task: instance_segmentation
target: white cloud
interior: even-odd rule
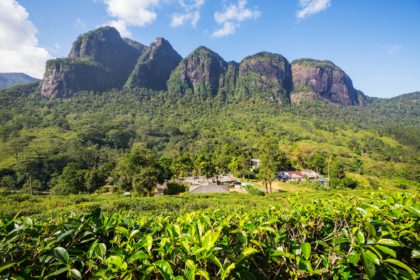
[[[200,18],[200,10],[203,5],[204,5],[205,1],[206,0],[179,0],[178,2],[180,7],[183,9],[183,13],[176,13],[172,14],[170,26],[172,27],[176,27],[181,26],[187,23],[188,22],[190,22],[193,27],[197,27],[196,26]]]
[[[213,32],[212,36],[216,38],[219,38],[231,35],[235,33],[236,29],[236,27],[234,23],[230,22],[225,22],[222,27]]]
[[[46,59],[52,58],[47,50],[38,46],[37,30],[33,23],[28,19],[29,15],[25,8],[14,0],[0,0],[0,72],[23,72],[38,78],[42,77],[44,71]]]
[[[159,0],[103,0],[107,7],[107,12],[111,17],[116,18],[109,23],[114,25],[120,32],[126,35],[130,35],[131,34],[128,29],[128,26],[144,26],[148,25],[152,23],[156,20],[157,16],[153,9],[159,5]]]
[[[113,20],[104,25],[111,26],[112,26],[116,28],[119,32],[122,37],[130,37],[131,35],[131,33],[127,27],[127,26],[123,20]]]
[[[225,8],[222,12],[216,12],[214,15],[215,20],[221,27],[213,32],[212,37],[218,38],[223,37],[234,34],[236,30],[240,25],[241,21],[256,19],[262,14],[257,8],[251,9],[246,8],[247,0],[238,0],[237,4],[231,4]]]
[[[331,0],[299,0],[299,5],[300,9],[297,11],[296,15],[298,19],[303,19],[308,16],[311,15],[318,13],[330,7],[331,3]]]

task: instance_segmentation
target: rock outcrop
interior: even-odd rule
[[[219,55],[205,47],[200,47],[195,50],[187,57],[181,61],[177,67],[173,72],[168,82],[168,87],[169,91],[176,94],[188,92],[190,91],[195,94],[199,94],[209,96],[215,96],[219,89],[219,83],[221,78],[227,70],[228,64]]]
[[[114,87],[113,73],[111,72],[101,65],[85,59],[74,59],[65,58],[47,61],[46,70],[41,88],[41,94],[49,98],[66,97],[70,97],[80,91],[102,91]]]
[[[72,96],[75,92],[85,90],[100,91],[113,88],[121,88],[126,81],[142,51],[141,45],[133,46],[134,43],[130,44],[121,38],[117,30],[112,27],[100,27],[81,36],[74,42],[68,58],[51,60],[47,62],[41,90],[42,95],[51,98]]]
[[[182,58],[172,47],[170,43],[163,38],[159,37],[149,48],[148,47],[139,58],[124,87],[130,88],[143,87],[158,90],[162,90],[166,89],[166,84],[172,72],[178,65]]]
[[[358,105],[363,97],[363,94],[355,89],[351,80],[347,74],[341,69],[330,61],[322,61],[310,59],[300,59],[292,62],[293,90],[291,94],[291,99],[293,103],[299,103],[308,100],[323,99],[333,103],[336,103],[348,106],[349,105]]]
[[[263,52],[244,58],[240,63],[226,61],[216,53],[205,47],[199,47],[184,59],[175,51],[167,40],[158,37],[149,47],[130,39],[123,39],[114,27],[100,27],[81,36],[75,41],[68,57],[48,61],[41,88],[41,94],[49,98],[62,97],[70,97],[79,91],[105,91],[113,88],[122,89],[147,88],[153,90],[166,90],[173,95],[193,94],[197,96],[207,98],[220,97],[224,99],[240,99],[253,97],[264,98],[283,104],[293,103],[297,104],[303,101],[323,100],[347,106],[365,104],[367,99],[363,93],[355,89],[351,80],[347,74],[332,62],[309,59],[300,59],[289,63],[287,59],[278,54]]]
[[[274,100],[286,103],[290,103],[289,94],[292,86],[291,79],[291,67],[287,59],[280,55],[266,52],[263,52],[247,57],[241,61],[239,68],[239,73],[237,91],[240,96],[246,96],[246,97],[259,95]]]

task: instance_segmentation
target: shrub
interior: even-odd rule
[[[265,194],[264,192],[256,188],[251,184],[246,184],[244,187],[247,192],[254,195],[264,196]]]
[[[348,177],[343,177],[345,178],[341,179],[341,183],[345,188],[354,189],[358,186],[358,185],[357,181],[354,180]]]
[[[179,182],[168,182],[167,185],[166,189],[164,190],[164,194],[167,195],[173,195],[189,191],[189,186],[186,184]]]

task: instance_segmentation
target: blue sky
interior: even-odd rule
[[[261,51],[268,51],[281,54],[291,61],[298,58],[306,57],[331,60],[347,72],[356,87],[370,96],[390,97],[420,89],[420,0],[289,0],[76,0],[1,0],[6,7],[0,7],[0,32],[0,41],[3,39],[1,33],[26,48],[15,49],[0,42],[0,52],[1,57],[11,57],[0,63],[0,72],[19,70],[40,77],[46,58],[66,56],[74,39],[80,34],[104,24],[113,24],[123,34],[145,44],[150,44],[159,35],[169,40],[175,49],[184,57],[198,46],[204,45],[218,53],[226,60],[240,61],[246,56]]]

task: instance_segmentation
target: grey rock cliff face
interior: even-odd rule
[[[82,35],[74,42],[68,57],[48,61],[41,87],[41,94],[49,98],[70,97],[79,91],[105,91],[113,88],[120,89],[124,87],[130,89],[141,87],[156,90],[165,90],[174,95],[189,93],[202,97],[243,98],[256,97],[269,99],[282,104],[295,103],[316,100],[322,100],[347,106],[365,104],[367,98],[362,92],[355,89],[349,76],[341,69],[330,61],[307,59],[299,59],[290,63],[282,55],[266,52],[262,52],[246,57],[239,63],[226,61],[216,53],[205,47],[199,47],[184,59],[176,52],[168,41],[160,37],[148,47],[130,39],[123,39],[114,27],[101,27]]]
[[[242,60],[239,67],[238,90],[238,94],[245,96],[258,95],[283,102],[289,103],[289,93],[291,89],[291,68],[289,62],[283,56],[267,52],[262,52],[248,57]]]
[[[75,92],[85,90],[100,91],[115,88],[121,88],[124,84],[132,70],[141,52],[141,48],[133,46],[129,44],[121,38],[117,30],[111,27],[102,27],[81,36],[75,41],[71,50],[67,58],[51,60],[47,62],[41,89],[41,94],[49,98],[62,97],[71,97]]]
[[[166,84],[172,72],[180,62],[182,58],[172,47],[170,43],[163,38],[159,37],[139,58],[124,87],[130,88],[143,87],[158,90],[162,90],[166,89]]]
[[[178,93],[183,93],[187,91],[191,91],[195,94],[198,94],[210,96],[215,96],[219,89],[219,83],[222,76],[227,70],[228,65],[219,55],[205,47],[199,47],[188,56],[180,62],[178,66],[173,72],[168,83],[168,87],[171,92]]]
[[[293,91],[291,95],[292,102],[298,103],[304,100],[313,99],[324,99],[334,103],[345,105],[358,105],[360,102],[363,95],[354,88],[351,80],[345,72],[331,62],[327,61],[322,61],[307,59],[292,61]]]

